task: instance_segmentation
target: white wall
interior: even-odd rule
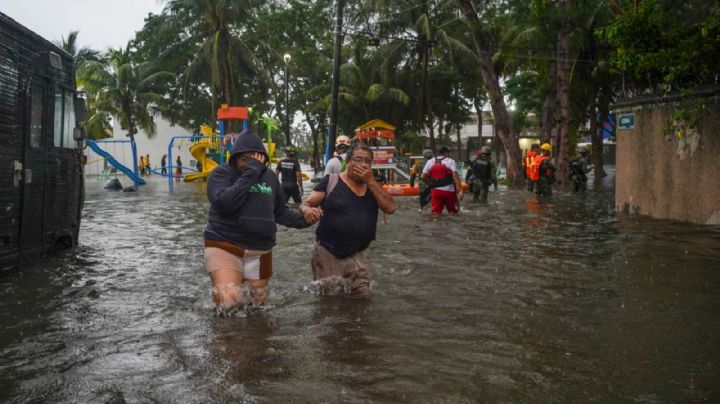
[[[155,119],[157,127],[157,134],[153,139],[149,139],[145,132],[141,131],[135,136],[138,156],[150,154],[150,163],[153,168],[159,167],[163,155],[168,153],[168,146],[170,139],[174,136],[189,136],[193,133],[178,126],[173,127],[165,120],[159,117]],[[101,147],[112,155],[117,160],[128,167],[132,167],[132,155],[129,143],[117,144],[100,144]],[[174,164],[175,157],[180,153],[184,168],[188,167],[193,159],[188,150],[190,143],[188,139],[182,140],[176,139],[172,150],[173,162],[168,161],[168,164]],[[88,148],[86,152],[89,163],[86,167],[86,174],[98,174],[103,168],[103,163],[95,153]],[[113,131],[113,140],[126,140],[130,139],[115,120]]]

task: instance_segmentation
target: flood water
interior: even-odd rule
[[[371,298],[325,297],[315,295],[309,266],[314,227],[302,230],[279,228],[271,289],[272,308],[231,317],[216,317],[211,305],[210,282],[203,264],[202,237],[208,206],[202,183],[180,183],[170,195],[165,181],[155,177],[138,194],[103,191],[104,181],[89,180],[79,248],[0,279],[0,402],[168,402],[191,403],[226,402],[698,402],[720,400],[720,228],[620,216],[615,213],[613,191],[608,186],[579,195],[557,190],[551,203],[539,204],[526,191],[501,188],[486,205],[464,201],[461,215],[435,220],[417,212],[417,199],[399,200],[399,210],[378,228],[378,238],[372,245],[375,273]]]

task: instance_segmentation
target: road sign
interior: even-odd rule
[[[635,120],[635,114],[633,113],[624,113],[626,114],[622,114],[618,115],[618,129],[632,129],[634,128]]]

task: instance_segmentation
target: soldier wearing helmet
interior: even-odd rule
[[[429,160],[423,169],[421,178],[426,182],[431,189],[431,214],[440,216],[444,208],[450,213],[459,213],[459,202],[463,197],[463,190],[461,185],[456,162],[449,155],[450,148],[446,146],[442,146],[439,150],[440,155]]]
[[[476,152],[476,158],[471,162],[469,172],[472,178],[473,201],[481,200],[486,203],[490,185],[493,184],[496,191],[497,189],[497,181],[496,164],[492,162],[491,155],[492,151],[490,147],[484,146]]]
[[[338,174],[345,171],[346,165],[345,159],[346,153],[350,146],[350,140],[346,135],[341,135],[336,138],[335,151],[334,156],[328,161],[324,173],[325,177],[330,174]]]
[[[592,166],[588,164],[588,150],[587,146],[580,146],[578,150],[580,155],[575,157],[569,163],[570,178],[573,183],[574,191],[577,192],[587,190],[587,174],[592,170]]]
[[[430,201],[430,189],[425,182],[419,179],[423,169],[429,160],[433,158],[433,153],[431,149],[424,149],[422,153],[423,159],[417,159],[411,170],[411,174],[410,183],[411,187],[414,186],[415,181],[417,180],[419,193],[419,213]]]

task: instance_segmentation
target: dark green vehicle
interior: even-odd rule
[[[77,96],[73,59],[70,55],[4,14],[0,12],[0,271],[17,268],[30,261],[47,255],[58,248],[77,245],[84,189],[83,174],[82,132],[77,123],[85,118],[85,101]]]

